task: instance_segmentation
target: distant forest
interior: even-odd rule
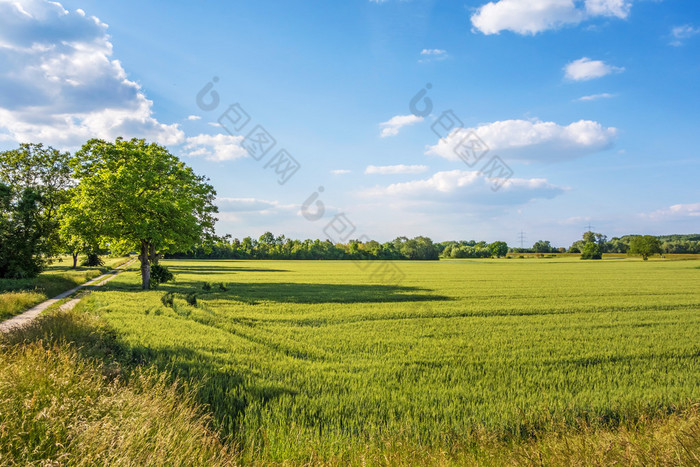
[[[575,242],[568,248],[552,246],[550,242],[545,240],[538,241],[530,248],[509,247],[505,242],[500,241],[489,243],[482,241],[449,241],[434,243],[430,238],[421,236],[410,239],[406,237],[399,237],[389,242],[382,243],[372,240],[364,242],[357,240],[351,240],[346,243],[334,243],[329,240],[296,240],[266,232],[257,239],[246,237],[241,240],[228,237],[219,240],[209,245],[196,248],[187,253],[165,254],[165,258],[218,259],[288,259],[311,260],[436,260],[440,258],[478,258],[503,257],[510,254],[531,253],[581,253],[586,243],[595,243],[603,253],[628,253],[630,249],[630,241],[638,235],[626,235],[608,240],[605,235],[593,232],[585,232],[581,240]],[[700,253],[700,233],[690,235],[672,235],[658,236],[662,253],[674,253],[693,254]]]

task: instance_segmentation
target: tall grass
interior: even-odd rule
[[[5,339],[0,348],[0,465],[231,465],[232,453],[209,428],[209,419],[192,397],[192,390],[167,381],[167,374],[137,367],[126,369],[114,358],[118,351],[108,333],[89,315],[55,312],[28,328]]]

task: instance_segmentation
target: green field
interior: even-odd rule
[[[403,446],[450,453],[472,449],[482,439],[518,441],[584,424],[594,428],[632,426],[639,421],[683,411],[700,401],[700,271],[697,261],[648,261],[622,258],[588,262],[569,258],[511,260],[465,260],[393,263],[405,274],[399,284],[385,284],[373,270],[380,263],[359,265],[351,262],[257,261],[165,261],[177,278],[157,291],[140,292],[138,272],[124,273],[87,299],[82,309],[99,314],[115,329],[118,339],[133,362],[153,363],[199,385],[198,397],[213,415],[215,429],[232,440],[243,462],[319,459],[350,459],[357,453]],[[164,306],[160,300],[167,291],[176,293],[173,308]],[[195,307],[184,300],[191,292],[197,293]]]

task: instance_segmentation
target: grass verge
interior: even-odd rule
[[[100,267],[80,267],[72,269],[59,263],[51,266],[36,278],[28,279],[0,279],[0,321],[12,317],[25,311],[33,306],[92,279],[127,261],[129,258],[104,258],[106,264]]]
[[[3,337],[0,346],[0,465],[232,465],[230,451],[209,428],[209,418],[192,398],[193,389],[168,381],[167,375],[135,365],[128,368],[119,362],[130,358],[121,351],[110,331],[88,314],[55,311],[41,318],[23,330]]]

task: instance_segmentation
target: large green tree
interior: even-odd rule
[[[69,160],[71,154],[38,144],[21,144],[18,149],[0,152],[0,277],[34,277],[42,270],[46,259],[59,253],[61,245],[58,210],[68,197],[67,193],[73,182]]]
[[[64,225],[68,232],[84,232],[89,236],[99,235],[103,241],[130,245],[140,252],[142,287],[147,290],[150,285],[150,266],[157,263],[161,253],[184,251],[213,240],[216,207],[213,203],[216,193],[206,178],[199,176],[162,146],[137,139],[125,140],[118,138],[114,143],[96,139],[87,142],[76,155],[74,162],[75,173],[80,182],[65,213]],[[85,231],[86,219],[90,220],[89,229]]]
[[[497,241],[490,244],[489,248],[494,256],[498,258],[507,256],[508,251],[508,246],[506,242],[501,241]]]
[[[642,236],[635,236],[630,241],[629,253],[634,254],[640,254],[645,262],[651,254],[661,254],[661,243],[658,238],[650,235],[646,235]]]

